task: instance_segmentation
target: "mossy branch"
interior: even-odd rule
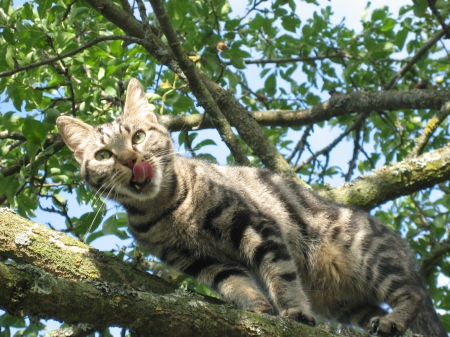
[[[358,178],[351,182],[334,189],[318,191],[322,196],[340,203],[354,205],[366,209],[370,209],[401,196],[410,194],[425,188],[427,188],[450,179],[450,146],[446,146],[440,149],[426,153],[414,158],[373,170],[370,174]]]
[[[84,323],[91,325],[95,330],[110,326],[118,326],[131,329],[141,336],[194,336],[314,336],[324,337],[339,336],[318,328],[312,328],[288,319],[237,310],[218,300],[210,298],[182,289],[178,289],[156,277],[138,270],[131,265],[96,250],[69,236],[22,218],[9,209],[2,208],[0,212],[0,255],[14,260],[0,263],[0,307],[13,315],[22,316],[30,315],[36,318],[51,318],[71,324]]]

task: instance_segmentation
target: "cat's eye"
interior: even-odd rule
[[[101,150],[96,153],[95,158],[98,161],[103,161],[109,159],[111,156],[111,152],[110,152],[106,150]]]
[[[144,131],[137,131],[132,138],[132,139],[133,144],[138,144],[142,142],[145,138],[146,135]]]

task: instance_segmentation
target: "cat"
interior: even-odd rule
[[[129,230],[140,245],[165,263],[196,278],[218,292],[224,299],[238,308],[258,313],[277,314],[311,326],[315,325],[315,314],[346,325],[355,325],[382,336],[401,335],[409,328],[428,337],[447,337],[421,279],[407,245],[398,234],[370,215],[355,208],[331,202],[294,182],[264,169],[245,167],[218,166],[196,159],[177,155],[169,132],[158,121],[139,81],[131,78],[127,90],[124,111],[115,121],[94,127],[71,117],[61,116],[57,119],[57,126],[62,137],[81,167],[81,175],[90,186],[106,197],[117,201],[125,208],[128,218]],[[392,310],[388,312],[379,305],[386,302]]]

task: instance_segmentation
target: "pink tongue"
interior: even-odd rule
[[[147,180],[151,180],[153,176],[153,169],[151,165],[147,162],[144,161],[135,165],[133,169],[133,177],[132,181],[138,183],[142,183]]]

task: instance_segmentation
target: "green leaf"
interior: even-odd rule
[[[103,234],[106,235],[111,234],[115,234],[118,228],[117,229],[116,221],[116,217],[117,216],[113,215],[111,216],[103,222],[102,229]]]
[[[23,129],[22,129],[24,137],[26,138],[28,142],[36,144],[39,146],[42,146],[44,142],[49,131],[53,129],[53,125],[51,125],[37,121],[31,117],[29,115],[24,121]]]
[[[82,215],[81,217],[77,218],[73,218],[72,220],[76,225],[74,232],[80,234],[85,235],[92,232],[96,230],[100,224],[102,220],[102,216],[104,215],[104,208],[103,211],[93,212],[88,212]]]
[[[261,28],[266,20],[268,19],[266,18],[265,18],[261,15],[259,13],[255,15],[255,16],[249,23],[249,28],[253,30],[257,30]]]
[[[38,5],[38,14],[40,18],[40,19],[44,20],[48,18],[48,14],[47,11],[50,7],[52,4],[52,0],[36,0],[36,2]]]
[[[293,32],[297,31],[295,30],[300,27],[300,19],[295,15],[291,15],[289,16],[283,16],[282,19],[282,26],[288,31]]]
[[[63,49],[70,43],[72,43],[76,36],[75,34],[66,32],[59,32],[57,35],[55,40],[59,48]]]
[[[384,23],[382,27],[381,26],[381,31],[385,32],[388,31],[392,30],[395,26],[397,22],[397,21],[391,18],[388,18]]]
[[[17,205],[17,203],[15,199],[16,192],[17,192],[21,185],[14,175],[11,175],[0,179],[0,195],[6,195],[8,201],[13,207]]]
[[[184,18],[184,14],[181,9],[182,8],[178,5],[179,1],[173,0],[169,0],[167,3],[167,13],[169,17],[174,29],[176,29],[180,28],[183,22]]]
[[[245,62],[243,58],[236,57],[232,57],[230,60],[231,64],[238,69],[245,69],[246,65],[245,66]]]
[[[6,53],[6,58],[5,60],[9,68],[13,69],[15,66],[14,59],[13,59],[15,52],[14,54],[14,49],[10,47],[8,47]]]
[[[394,43],[398,48],[400,50],[402,50],[404,46],[404,44],[409,33],[407,29],[402,29],[396,34],[395,38]]]
[[[15,45],[16,43],[14,36],[10,28],[6,27],[4,27],[3,30],[3,36],[6,42],[7,42],[12,45]]]
[[[117,95],[117,90],[114,88],[110,86],[108,86],[107,88],[106,86],[105,93],[108,95],[113,97]]]
[[[414,15],[418,17],[424,17],[428,4],[427,5],[427,0],[415,0],[413,3],[413,7]]]
[[[196,145],[195,145],[193,150],[196,151],[202,148],[202,147],[212,145],[217,146],[217,144],[211,139],[206,139],[200,142]]]
[[[11,10],[12,0],[2,0],[0,3],[1,8],[7,13],[5,14],[10,14],[11,12]]]
[[[274,96],[276,92],[276,78],[275,73],[271,73],[273,74],[269,75],[265,82],[264,87],[266,92],[268,96]]]
[[[5,326],[20,327],[24,327],[26,326],[24,318],[17,317],[9,315],[9,314],[6,313],[0,316],[0,326]]]
[[[89,11],[89,8],[85,7],[76,7],[78,8],[73,8],[71,9],[68,22],[69,22],[69,25],[72,25],[74,21],[78,18],[79,18],[82,20]]]
[[[25,2],[23,6],[24,10],[22,12],[22,18],[28,20],[34,20],[33,6],[29,2]]]
[[[16,131],[22,126],[24,119],[18,116],[14,116],[14,112],[10,111],[9,111],[2,116],[2,126],[4,126],[9,133]]]

